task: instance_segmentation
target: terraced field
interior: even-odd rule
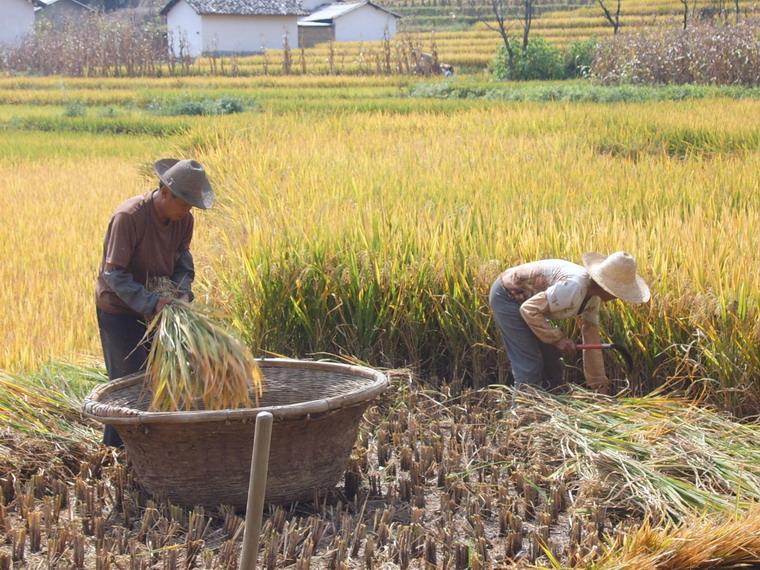
[[[486,6],[471,8],[454,5],[422,6],[405,4],[390,6],[406,17],[405,32],[386,44],[382,42],[346,42],[318,45],[304,50],[292,49],[289,54],[291,74],[373,74],[398,71],[399,67],[411,65],[411,49],[430,53],[437,52],[440,61],[454,65],[457,71],[479,72],[487,67],[501,43],[501,37],[487,25],[480,16],[473,16],[473,11],[481,15],[488,15]],[[602,38],[611,36],[613,32],[597,4],[575,5],[571,4],[561,5],[552,0],[537,4],[537,15],[532,24],[531,33],[533,37],[540,37],[559,47],[565,47],[573,42],[593,37]],[[621,33],[678,26],[682,24],[682,4],[677,0],[623,0],[621,12]],[[219,73],[246,75],[274,75],[283,73],[284,50],[269,50],[266,54],[244,57],[224,62],[202,58],[194,64],[191,72],[200,74]],[[760,6],[748,3],[742,7],[744,16],[760,14]],[[521,35],[520,21],[516,20],[510,25],[514,34]],[[520,12],[515,8],[513,12],[517,18]]]

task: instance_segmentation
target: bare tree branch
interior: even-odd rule
[[[496,27],[491,23],[488,18],[482,15],[478,10],[474,0],[470,0],[474,16],[490,30],[500,34],[508,59],[508,66],[511,71],[513,69],[515,52],[515,47],[510,35],[510,31],[508,27],[508,7],[507,0],[490,0],[491,10],[491,14],[496,22]]]
[[[529,40],[529,36],[532,23],[533,16],[534,10],[534,0],[523,0],[524,9],[523,16],[523,42],[522,44],[523,50],[527,49]]]
[[[617,0],[616,11],[614,17],[605,3],[605,0],[597,0],[604,14],[605,18],[608,22],[613,28],[613,32],[615,35],[618,33],[620,26],[620,22],[621,0]]]

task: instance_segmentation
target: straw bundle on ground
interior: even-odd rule
[[[611,545],[607,553],[598,563],[586,566],[598,570],[725,570],[743,568],[757,568],[760,564],[760,507],[756,506],[743,516],[735,515],[718,519],[714,517],[689,520],[687,524],[658,530],[648,522],[632,534],[621,538]]]
[[[203,409],[212,410],[244,408],[253,406],[252,396],[257,403],[262,390],[262,376],[254,358],[246,347],[201,310],[181,301],[174,301],[164,307],[156,318],[150,323],[146,336],[151,342],[146,371],[147,384],[152,388],[151,411],[169,411]]]
[[[518,430],[524,446],[547,458],[557,478],[578,480],[578,493],[588,494],[624,514],[648,514],[661,521],[678,521],[695,514],[743,509],[760,500],[760,424],[739,424],[727,416],[687,400],[653,394],[642,398],[609,398],[579,390],[568,396],[554,397],[538,392],[519,396],[518,401],[537,421]]]

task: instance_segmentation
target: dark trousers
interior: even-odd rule
[[[110,314],[97,308],[97,317],[103,352],[109,380],[114,380],[144,370],[149,348],[146,344],[142,342],[146,332],[146,326],[141,317]],[[123,447],[123,442],[113,426],[107,425],[104,431],[103,444],[114,447]]]

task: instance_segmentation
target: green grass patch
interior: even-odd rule
[[[181,146],[182,137],[169,143],[166,138],[149,135],[119,135],[83,132],[39,131],[26,131],[6,129],[0,137],[0,163],[22,164],[28,161],[42,161],[58,158],[85,158],[98,157],[109,158],[116,157],[128,161],[143,161],[159,155],[176,146]]]
[[[720,97],[735,99],[760,99],[760,87],[677,85],[669,86],[603,86],[585,82],[575,82],[530,83],[523,85],[512,83],[505,85],[490,83],[462,83],[455,81],[441,81],[432,83],[421,83],[410,88],[410,96],[417,98],[457,99],[482,99],[502,101],[525,101],[546,102],[550,101],[604,103],[674,101]]]
[[[707,157],[717,155],[749,152],[760,150],[760,132],[728,133],[717,132],[711,129],[682,127],[661,129],[653,126],[633,138],[621,141],[607,136],[597,144],[598,152],[636,160],[642,154],[664,154],[674,158]]]
[[[0,123],[0,129],[29,130],[52,132],[84,132],[96,134],[121,135],[147,135],[162,137],[185,133],[190,129],[190,125],[187,121],[151,118],[129,117],[116,117],[63,116],[59,117],[28,117],[12,119],[4,123]]]
[[[159,115],[172,116],[192,116],[225,115],[236,114],[255,107],[255,101],[249,98],[225,95],[225,96],[199,98],[190,96],[172,97],[166,97],[153,100],[146,105],[147,110]]]

